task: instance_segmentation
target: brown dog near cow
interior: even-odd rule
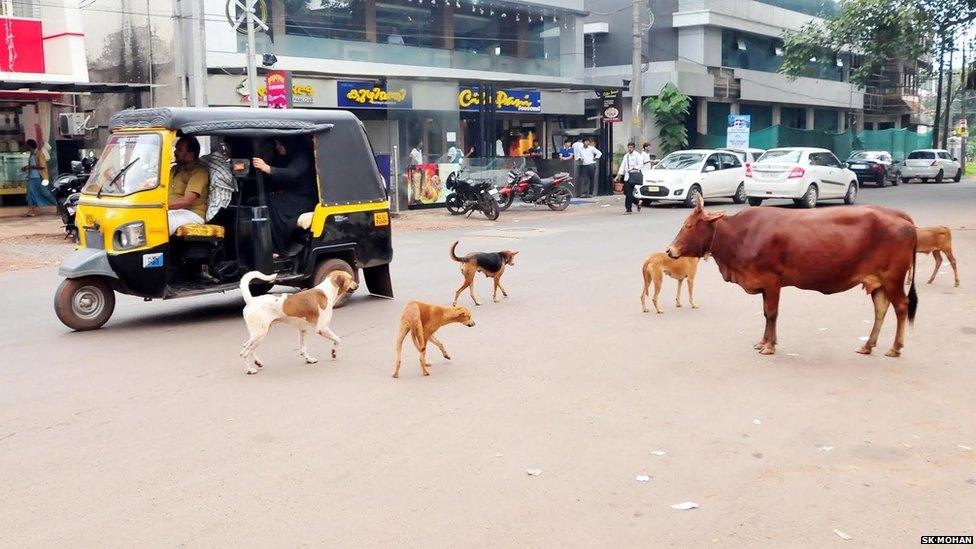
[[[954,276],[954,286],[958,287],[960,283],[956,262],[952,249],[952,238],[951,231],[948,227],[942,226],[916,227],[918,243],[916,251],[919,253],[930,253],[934,256],[936,263],[928,284],[932,284],[935,279],[942,264],[942,253],[945,254],[952,268]]]
[[[472,328],[475,324],[467,307],[444,307],[416,301],[411,301],[406,304],[402,313],[396,343],[396,362],[392,377],[398,379],[401,363],[402,344],[407,334],[411,335],[413,342],[419,353],[420,366],[424,376],[429,376],[428,368],[432,364],[426,360],[426,346],[428,341],[434,343],[439,349],[446,360],[451,359],[444,345],[433,335],[436,331],[447,324],[458,323]]]
[[[654,282],[654,292],[652,300],[656,313],[661,314],[665,312],[659,307],[658,298],[662,286],[664,273],[678,281],[675,299],[676,307],[682,307],[680,297],[683,280],[687,279],[688,287],[688,298],[692,308],[697,309],[694,299],[694,283],[700,257],[682,257],[673,259],[663,252],[657,252],[651,254],[645,261],[642,267],[643,281],[643,291],[641,295],[641,304],[644,313],[650,312],[647,305],[650,283]]]
[[[708,253],[714,259],[725,281],[739,284],[748,294],[762,294],[766,326],[763,338],[754,346],[762,355],[774,354],[777,342],[776,323],[781,288],[788,286],[830,294],[842,292],[860,285],[873,297],[875,320],[869,339],[857,352],[869,355],[875,346],[888,308],[893,305],[898,319],[894,343],[887,356],[898,357],[904,345],[905,321],[914,322],[918,299],[913,276],[910,291],[906,297],[903,283],[914,262],[918,237],[913,220],[904,212],[876,206],[797,210],[769,207],[754,207],[727,217],[723,212],[706,212],[701,196],[667,251],[669,257],[701,257]]]
[[[509,250],[504,250],[492,253],[476,252],[460,257],[455,254],[459,242],[455,240],[450,249],[450,255],[453,260],[461,263],[461,272],[463,276],[463,283],[455,293],[452,305],[456,306],[459,296],[465,288],[469,288],[471,297],[476,306],[481,306],[475,295],[473,286],[475,275],[479,272],[484,273],[487,278],[492,278],[494,283],[492,297],[494,302],[498,303],[497,293],[500,288],[505,298],[509,296],[500,281],[506,266],[514,266],[514,258],[520,252]]]

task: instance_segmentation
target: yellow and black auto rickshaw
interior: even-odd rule
[[[76,213],[80,244],[61,264],[59,274],[65,278],[55,295],[55,313],[64,324],[78,331],[100,328],[113,314],[116,292],[152,299],[168,299],[235,290],[242,275],[251,270],[278,274],[276,283],[298,287],[313,287],[334,270],[344,270],[358,278],[361,271],[370,294],[392,298],[389,264],[393,260],[388,194],[361,122],[350,112],[232,108],[164,108],[121,111],[112,117],[110,138],[84,190]],[[273,255],[264,176],[250,164],[274,138],[305,139],[314,155],[318,203],[300,219],[291,236],[287,253]],[[181,225],[171,237],[168,225],[168,191],[174,159],[174,144],[181,135],[209,137],[213,153],[200,159],[209,169],[210,185],[208,216],[204,224]],[[271,288],[252,286],[255,296]]]

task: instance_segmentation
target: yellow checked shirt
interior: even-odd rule
[[[180,166],[175,169],[171,178],[169,196],[170,201],[183,197],[188,190],[200,195],[188,209],[198,214],[202,219],[206,219],[207,200],[209,192],[209,174],[206,168],[197,162],[187,166]]]

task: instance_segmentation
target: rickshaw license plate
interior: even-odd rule
[[[389,217],[388,212],[378,212],[374,214],[374,226],[376,227],[389,226]]]

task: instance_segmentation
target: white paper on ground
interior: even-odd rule
[[[635,477],[635,480],[639,482],[648,482],[651,478],[647,475],[639,475]]]
[[[543,473],[541,469],[528,469],[527,468],[526,473],[531,476],[539,476]]]
[[[844,532],[834,528],[833,532],[839,537],[845,540],[851,540],[852,538],[851,536]]]
[[[662,456],[666,455],[666,452],[664,451],[651,451],[650,454],[657,456]]]
[[[671,505],[672,509],[683,510],[688,510],[697,508],[700,506],[696,503],[692,502],[684,502],[677,504]]]

